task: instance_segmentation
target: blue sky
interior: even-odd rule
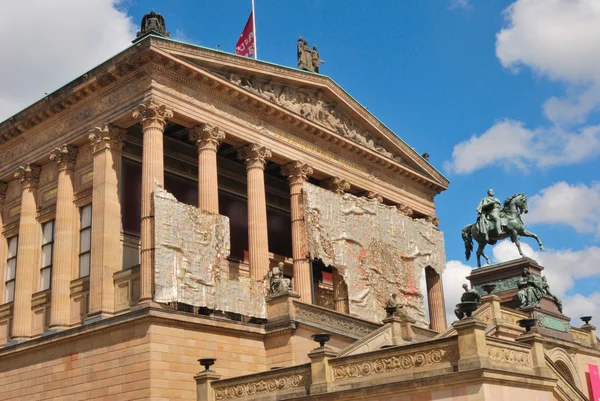
[[[501,200],[516,192],[525,192],[530,200],[530,214],[525,217],[528,229],[540,235],[548,251],[538,255],[534,240],[524,239],[528,253],[545,265],[551,286],[566,297],[565,308],[572,316],[600,312],[600,185],[598,178],[600,147],[600,43],[600,5],[594,0],[468,0],[338,1],[331,0],[279,1],[255,0],[259,59],[292,67],[296,66],[296,42],[299,35],[318,47],[325,62],[320,71],[327,74],[418,152],[429,152],[431,163],[451,180],[450,188],[435,199],[444,234],[449,267],[444,279],[449,303],[459,296],[460,286],[474,261],[465,262],[460,228],[475,221],[475,207],[490,187]],[[232,52],[250,12],[251,0],[191,1],[130,0],[122,2],[103,0],[85,2],[59,0],[50,7],[41,2],[33,0],[0,5],[0,16],[23,14],[0,29],[0,47],[17,42],[44,53],[30,58],[30,72],[22,66],[29,56],[18,50],[8,51],[9,65],[0,66],[9,91],[0,95],[0,121],[124,48],[144,15],[152,9],[164,15],[168,29],[174,39]],[[35,23],[49,20],[64,21],[51,40],[33,34]],[[513,245],[503,244],[486,252],[498,261],[513,257]],[[38,73],[43,68],[55,73]]]

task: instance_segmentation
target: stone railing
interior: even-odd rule
[[[337,384],[346,381],[351,381],[372,376],[385,376],[391,374],[395,376],[412,373],[419,370],[452,372],[459,358],[458,343],[456,338],[438,340],[425,343],[399,347],[393,347],[358,355],[337,358],[330,360],[333,380]]]
[[[518,323],[517,322],[522,319],[528,318],[528,315],[521,313],[513,311],[510,311],[503,308],[501,308],[501,317],[504,322],[511,326],[518,327],[520,327]]]
[[[0,346],[6,343],[10,340],[12,319],[13,311],[13,303],[11,302],[0,305]]]
[[[574,328],[571,328],[571,332],[575,341],[580,344],[587,347],[592,347],[592,340],[589,333],[585,331]]]
[[[114,288],[114,298],[115,312],[122,312],[127,310],[132,306],[136,304],[140,296],[140,280],[139,265],[138,265],[117,272],[113,274]]]
[[[211,383],[215,401],[240,399],[247,400],[262,400],[269,399],[270,394],[276,395],[277,399],[298,397],[307,395],[310,384],[311,376],[311,368],[310,363],[289,368],[284,368],[276,369],[271,371],[215,381]]]
[[[494,339],[488,337],[486,340],[487,344],[487,356],[492,363],[503,365],[509,365],[514,367],[527,368],[532,368],[532,361],[530,349],[530,346],[506,340]]]
[[[294,319],[299,322],[307,324],[312,326],[325,328],[334,332],[338,332],[346,336],[350,336],[358,339],[364,337],[380,327],[380,325],[373,323],[344,314],[339,313],[325,308],[303,303],[298,301],[294,301]]]
[[[71,314],[71,324],[74,325],[81,324],[86,317],[89,311],[89,294],[90,290],[89,283],[89,276],[87,276],[71,281],[70,286]]]

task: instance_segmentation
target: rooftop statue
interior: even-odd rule
[[[141,24],[141,30],[137,32],[137,37],[143,36],[152,33],[157,34],[163,36],[170,37],[170,33],[166,31],[166,26],[165,21],[162,15],[152,11],[148,14],[144,15]]]
[[[489,265],[490,261],[483,251],[484,247],[488,244],[493,245],[498,241],[506,238],[510,238],[512,242],[516,244],[520,255],[524,256],[520,246],[519,236],[532,237],[538,242],[540,250],[544,250],[541,240],[536,234],[526,230],[520,215],[528,212],[527,198],[525,194],[515,194],[506,199],[503,205],[500,202],[494,195],[494,191],[490,189],[487,196],[481,200],[477,208],[478,215],[476,223],[465,226],[462,231],[462,237],[465,244],[466,254],[466,260],[470,260],[469,259],[473,250],[473,238],[479,244],[476,252],[477,258],[477,265],[481,268],[481,263],[480,259],[482,255]]]
[[[277,266],[273,267],[269,274],[269,296],[275,296],[288,293],[290,292],[290,279],[284,277],[283,274],[284,269],[284,265],[281,261]]]
[[[325,62],[320,58],[317,46],[313,46],[312,50],[309,48],[308,41],[303,39],[302,37],[299,37],[297,46],[298,68],[299,69],[319,73],[319,68],[320,64]]]

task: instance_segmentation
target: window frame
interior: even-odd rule
[[[9,261],[15,260],[15,265],[14,269],[15,271],[13,279],[5,279],[5,292],[4,303],[9,303],[14,302],[14,298],[16,287],[16,277],[17,263],[18,251],[19,235],[17,234],[7,239],[7,249],[10,250],[10,241],[15,238],[16,244],[16,250],[14,256],[7,257],[6,262],[6,277],[8,277],[8,269]],[[12,298],[9,302],[8,298],[8,292],[7,290],[9,283],[13,283]]]
[[[45,247],[50,247],[50,263],[45,266],[41,265],[40,270],[40,283],[39,290],[42,291],[50,290],[52,287],[53,261],[54,250],[55,230],[55,218],[42,223],[42,241],[41,250],[42,254],[40,263],[41,262],[42,264],[44,251]],[[51,238],[48,242],[44,243],[44,227],[49,224],[52,224]],[[43,278],[43,274],[46,269],[50,271],[48,284],[47,288],[43,288],[42,283]]]
[[[80,216],[79,239],[78,265],[78,277],[80,278],[89,277],[91,268],[91,243],[92,219],[92,204],[90,203],[79,207]],[[81,252],[81,245],[82,233],[85,231],[89,231],[90,243],[89,250]],[[90,223],[87,227],[82,227],[83,214],[83,210],[88,207],[90,208]],[[88,271],[86,275],[82,275],[81,266],[81,258],[85,255],[89,255],[87,269]]]

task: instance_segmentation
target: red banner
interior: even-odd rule
[[[250,16],[240,37],[236,45],[236,49],[235,53],[239,55],[250,57],[254,57],[255,51],[255,41],[253,19],[253,15],[251,11]]]
[[[591,389],[591,401],[600,401],[600,379],[598,366],[590,364],[588,364],[589,372],[590,385]]]

